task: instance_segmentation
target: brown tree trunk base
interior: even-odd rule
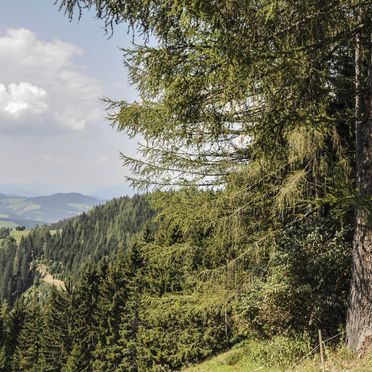
[[[353,251],[353,267],[351,289],[347,323],[346,330],[346,337],[347,346],[358,352],[364,352],[371,350],[372,344],[372,251],[372,228],[366,224],[361,223],[365,218],[357,217],[356,229],[354,238]]]

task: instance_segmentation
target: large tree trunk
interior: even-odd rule
[[[359,197],[359,201],[356,212],[352,260],[353,258],[352,277],[349,308],[347,319],[346,331],[347,345],[351,348],[360,352],[369,349],[372,345],[372,223],[371,208],[372,186],[372,38],[368,37],[367,43],[363,43],[358,35],[355,55],[356,101],[355,107],[356,111],[356,180]],[[367,47],[368,58],[366,71],[367,75],[367,84],[366,89],[360,89],[363,78],[361,59],[361,54],[366,51]],[[366,97],[362,101],[361,97]]]

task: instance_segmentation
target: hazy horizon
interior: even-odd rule
[[[4,194],[9,196],[32,197],[44,196],[61,193],[77,193],[97,198],[103,200],[107,200],[121,196],[132,196],[135,192],[125,184],[113,186],[109,188],[95,189],[84,188],[78,189],[71,189],[63,187],[53,186],[49,186],[34,184],[22,184],[4,183],[0,183],[0,194]]]

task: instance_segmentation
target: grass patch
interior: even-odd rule
[[[0,220],[0,227],[4,227],[15,228],[15,227],[19,225],[18,224],[11,221],[4,220]]]
[[[372,352],[361,356],[356,354],[350,350],[342,346],[340,346],[334,350],[326,349],[325,362],[325,370],[338,372],[339,371],[368,372],[372,372]],[[311,358],[306,359],[299,365],[293,371],[300,372],[307,372],[320,371],[320,364],[319,355],[316,355]]]
[[[18,245],[22,237],[25,237],[29,235],[30,231],[31,230],[26,230],[22,231],[12,230],[10,235],[14,237]],[[50,233],[52,236],[56,234],[58,230],[50,230]]]
[[[26,230],[22,231],[12,230],[10,235],[14,237],[18,245],[21,239],[21,238],[27,236],[29,234],[30,230]]]
[[[245,354],[243,349],[235,349],[219,355],[207,361],[197,365],[185,369],[185,371],[190,372],[226,372],[235,371],[250,372],[260,367],[260,365],[255,362]],[[263,370],[267,372],[267,369]]]
[[[231,372],[235,371],[248,372],[260,371],[261,372],[289,371],[302,372],[317,372],[321,370],[319,354],[317,351],[303,360],[301,360],[310,346],[306,340],[295,340],[283,337],[276,337],[270,341],[260,341],[252,340],[244,343],[231,350],[202,363],[185,369],[186,372]],[[341,371],[372,372],[372,353],[363,356],[359,356],[342,346],[340,346],[335,349],[326,349],[326,358],[325,367],[326,371],[332,371],[337,372]]]
[[[32,204],[30,205],[29,205],[23,208],[21,208],[23,209],[19,212],[22,213],[30,211],[34,211],[42,208],[41,207],[41,206],[37,204]]]

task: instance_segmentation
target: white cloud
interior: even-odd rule
[[[65,128],[76,130],[82,130],[99,117],[104,116],[99,108],[98,98],[104,94],[100,82],[84,73],[84,66],[77,63],[75,59],[83,54],[82,50],[75,45],[58,40],[48,41],[40,40],[32,31],[25,29],[7,29],[4,33],[0,33],[0,129],[29,128],[42,125],[48,127],[48,132]]]
[[[46,100],[47,92],[44,90],[27,82],[20,82],[19,84],[11,83],[7,88],[4,84],[0,84],[0,112],[4,113],[13,119],[17,119],[26,114],[41,114],[49,109]]]

